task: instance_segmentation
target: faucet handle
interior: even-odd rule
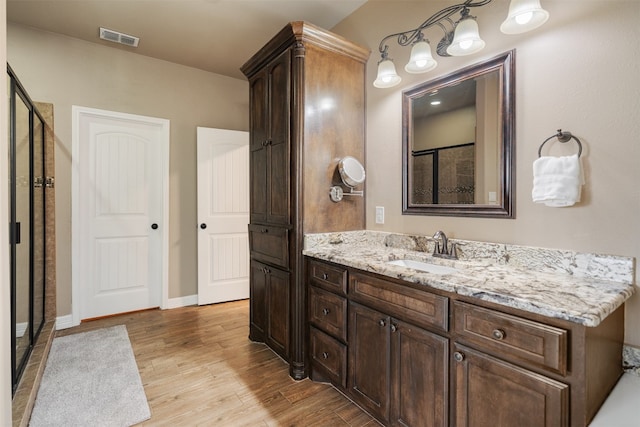
[[[452,257],[450,258],[458,259],[457,250],[457,244],[454,242],[450,242],[450,250],[449,255]]]

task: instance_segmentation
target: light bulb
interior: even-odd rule
[[[401,79],[397,74],[393,63],[390,59],[384,58],[379,62],[378,67],[378,73],[376,79],[373,83],[375,87],[380,88],[387,88],[392,87],[400,83]]]
[[[480,37],[477,23],[474,17],[468,16],[464,16],[461,20],[456,23],[453,40],[446,50],[449,55],[454,56],[460,56],[469,55],[477,52],[484,48],[485,42]]]
[[[427,40],[422,40],[415,43],[412,48],[409,62],[405,65],[405,71],[414,74],[427,72],[433,69],[437,66],[437,62],[432,57],[430,45]]]
[[[546,22],[549,17],[549,13],[543,9],[540,4],[540,0],[511,0],[509,8],[509,12],[507,17],[500,27],[501,31],[506,34],[519,34],[537,28]]]
[[[470,48],[472,46],[473,42],[472,40],[464,40],[466,41],[461,41],[459,44],[460,48],[465,50]]]
[[[526,12],[515,17],[516,22],[521,25],[524,25],[530,22],[533,16],[533,12]]]

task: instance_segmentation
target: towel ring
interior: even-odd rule
[[[565,131],[558,129],[557,133],[544,140],[540,146],[538,152],[538,156],[541,157],[542,148],[546,142],[555,137],[557,137],[558,141],[562,143],[565,143],[573,139],[577,142],[579,150],[578,153],[578,157],[580,157],[582,152],[582,145],[579,139],[571,134],[571,132]]]

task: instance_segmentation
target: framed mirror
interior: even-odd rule
[[[403,92],[403,214],[514,218],[515,177],[514,164],[515,142],[515,51],[511,50],[492,59],[470,66]]]

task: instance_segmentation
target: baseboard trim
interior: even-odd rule
[[[178,308],[193,305],[198,305],[198,295],[196,294],[188,296],[181,297],[168,299],[166,308],[169,309]]]
[[[56,330],[60,330],[70,328],[78,325],[74,324],[73,317],[70,313],[69,315],[62,316],[58,316],[56,319]]]
[[[168,300],[166,309],[171,309],[183,307],[193,305],[197,305],[198,301],[198,297],[196,293],[195,295],[189,296],[174,298]],[[73,317],[70,313],[69,315],[62,316],[56,317],[56,330],[60,330],[70,328],[78,325],[73,323]]]

